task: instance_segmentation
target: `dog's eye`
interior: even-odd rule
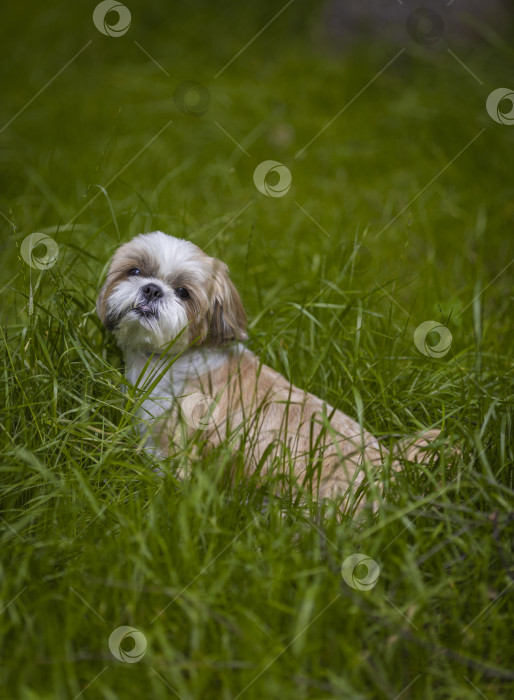
[[[138,268],[132,268],[127,272],[128,276],[135,276],[140,275],[140,269]]]
[[[175,291],[176,294],[182,299],[186,299],[190,296],[189,292],[186,288],[182,287],[178,287]]]

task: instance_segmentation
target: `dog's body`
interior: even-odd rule
[[[189,437],[196,431],[202,431],[202,439],[211,447],[229,440],[235,450],[244,445],[246,467],[250,473],[258,469],[263,476],[271,467],[291,469],[300,484],[308,477],[320,477],[319,494],[325,496],[343,494],[351,486],[354,491],[365,477],[364,461],[367,466],[383,464],[387,457],[387,450],[355,421],[316,397],[293,386],[280,374],[259,362],[256,356],[239,344],[219,349],[193,349],[177,358],[142,406],[141,417],[153,423],[153,444],[162,455],[169,455],[184,434]],[[147,358],[133,358],[128,354],[128,377],[131,382],[139,381]],[[149,364],[146,373],[148,383],[165,368],[166,357]],[[308,473],[317,463],[324,464],[320,475]]]
[[[246,314],[224,264],[208,256],[191,243],[157,232],[138,236],[116,252],[97,304],[98,313],[125,351],[127,377],[131,383],[141,386],[156,384],[141,407],[140,416],[150,426],[153,449],[165,456],[172,454],[181,440],[200,430],[203,444],[215,446],[226,440],[233,450],[244,449],[245,469],[265,474],[273,467],[287,470],[295,477],[297,485],[309,483],[319,496],[353,495],[368,473],[371,479],[383,464],[398,470],[399,463],[377,439],[351,418],[316,397],[290,384],[282,375],[263,364],[239,342],[246,339]],[[421,438],[412,438],[404,447],[406,458],[416,460],[438,430]]]

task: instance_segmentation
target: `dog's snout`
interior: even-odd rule
[[[143,287],[142,291],[147,300],[152,301],[150,300],[155,300],[163,297],[163,292],[161,288],[157,284],[153,283],[148,283]]]

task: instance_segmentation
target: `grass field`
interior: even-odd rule
[[[514,128],[495,122],[486,111],[486,97],[497,87],[513,87],[512,35],[490,35],[476,46],[422,45],[405,35],[403,43],[370,43],[343,53],[324,39],[319,3],[298,0],[270,21],[286,3],[230,3],[130,4],[131,29],[116,38],[100,34],[90,18],[95,4],[50,1],[42,7],[5,9],[0,120],[2,266],[0,603],[1,697],[10,700],[160,698],[205,699],[320,698],[459,699],[513,697],[514,490],[513,391]],[[226,451],[195,461],[191,481],[179,484],[172,471],[188,449],[167,464],[165,477],[155,475],[156,462],[141,449],[132,418],[137,396],[124,393],[122,357],[95,314],[94,302],[109,257],[119,243],[138,233],[157,229],[189,239],[227,262],[250,317],[250,348],[293,381],[346,411],[378,436],[406,434],[425,427],[440,427],[449,441],[461,445],[462,457],[425,468],[406,464],[379,513],[357,523],[333,504],[299,504],[293,497],[273,498],[273,489],[246,483],[232,489],[223,477]],[[254,169],[266,159],[284,164],[293,177],[290,190],[281,197],[264,196],[253,183]],[[33,231],[49,235],[58,245],[56,264],[26,263],[22,243]],[[448,328],[446,352],[430,357],[437,335],[428,335],[425,354],[414,345],[414,330],[430,319]],[[364,591],[357,586],[374,570],[359,563],[352,587],[342,578],[342,562],[357,552],[377,562],[379,577]],[[123,653],[145,654],[123,663],[110,652],[109,636],[123,625],[139,631],[120,643]],[[203,87],[184,96],[183,82],[197,80]]]

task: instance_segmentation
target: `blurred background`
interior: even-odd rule
[[[27,284],[28,266],[23,263],[19,247],[25,236],[35,231],[49,234],[60,244],[60,267],[65,272],[79,249],[85,274],[95,288],[107,257],[118,243],[138,232],[158,229],[189,238],[227,260],[253,312],[262,304],[258,289],[300,298],[306,284],[335,276],[357,243],[384,279],[427,270],[440,291],[438,303],[463,304],[479,273],[491,280],[500,261],[512,258],[513,242],[508,232],[514,217],[512,162],[513,129],[492,120],[485,107],[488,94],[498,87],[512,88],[512,7],[508,2],[468,0],[417,3],[389,1],[297,0],[289,2],[128,2],[121,15],[103,2],[96,27],[92,15],[97,3],[50,1],[29,10],[13,4],[4,11],[0,146],[1,150],[2,280]],[[266,159],[282,163],[291,171],[292,186],[284,197],[265,197],[256,189],[252,176],[257,165]],[[424,296],[423,285],[409,288],[402,301]]]

